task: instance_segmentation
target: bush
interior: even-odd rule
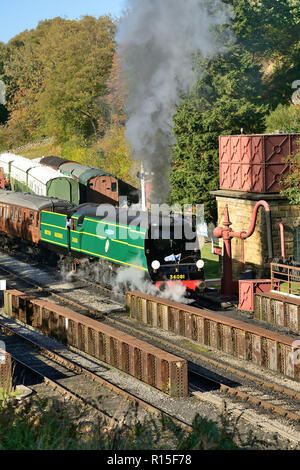
[[[173,423],[170,419],[163,416],[159,422],[152,420],[134,423],[130,426],[121,426],[115,429],[109,429],[104,426],[98,416],[89,416],[90,411],[74,404],[63,404],[57,400],[42,399],[33,397],[21,403],[12,401],[0,406],[0,450],[84,450],[88,449],[99,450],[196,450],[239,449],[233,438],[233,433],[228,431],[226,422],[220,428],[213,422],[197,416],[194,419],[192,432],[188,432]]]

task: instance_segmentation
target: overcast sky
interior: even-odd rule
[[[7,42],[17,34],[27,29],[29,30],[36,28],[38,22],[46,19],[50,19],[58,16],[70,19],[78,19],[82,15],[100,16],[106,14],[110,14],[113,16],[120,16],[121,12],[125,9],[126,4],[126,0],[10,0],[6,1],[0,0],[1,4],[0,9],[0,42]]]

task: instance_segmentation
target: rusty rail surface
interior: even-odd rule
[[[285,264],[271,263],[271,273],[272,291],[276,281],[280,280],[280,285],[279,292],[295,295],[300,297],[300,267],[291,266]]]
[[[188,395],[187,361],[159,349],[107,325],[73,311],[68,308],[43,300],[34,298],[17,290],[7,290],[5,294],[5,311],[7,315],[17,319],[52,337],[89,355],[109,364],[174,397],[183,397]]]
[[[246,372],[242,369],[233,367],[228,364],[207,356],[202,353],[196,352],[178,345],[172,341],[163,339],[150,334],[143,330],[142,335],[151,340],[156,340],[165,347],[177,351],[181,356],[186,356],[191,360],[200,360],[218,369],[221,369],[227,372],[252,382],[262,388],[281,395],[288,401],[287,406],[283,407],[265,400],[264,391],[261,392],[259,396],[256,395],[257,389],[255,389],[255,395],[239,390],[239,387],[230,387],[222,382],[216,381],[214,382],[220,386],[220,391],[233,396],[249,403],[279,415],[298,422],[300,421],[300,414],[290,411],[290,399],[295,400],[296,402],[300,401],[300,393],[292,389],[288,388],[258,377],[255,375]],[[137,334],[141,334],[141,330],[134,328],[131,323],[129,327],[126,321],[127,328]],[[124,327],[124,323],[114,319],[113,323]],[[208,381],[213,381],[210,376]],[[191,374],[195,374],[194,370]]]
[[[164,415],[168,417],[176,424],[189,431],[191,431],[192,427],[183,421],[171,415],[167,412],[151,404],[131,393],[101,377],[92,371],[58,353],[44,347],[21,333],[6,325],[0,322],[0,330],[1,330],[10,335],[14,335],[18,337],[23,341],[30,344],[44,356],[49,358],[56,363],[64,366],[75,374],[81,374],[104,387],[139,406],[145,409],[155,416],[160,417]],[[56,389],[63,394],[67,394],[71,399],[84,401],[78,395],[73,393],[57,382],[43,375],[44,381],[46,384]],[[107,417],[106,413],[96,408],[97,412],[105,414],[104,418]],[[37,370],[32,369],[35,373],[40,374]],[[17,362],[21,363],[20,359],[15,359]],[[29,366],[24,363],[25,368]],[[87,406],[92,406],[89,402]]]
[[[298,358],[300,346],[292,337],[274,332],[227,316],[201,309],[136,292],[128,292],[126,296],[126,307],[130,316],[145,324],[163,329],[188,338],[226,353],[279,373],[300,381],[300,366]]]

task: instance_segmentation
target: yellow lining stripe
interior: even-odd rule
[[[69,248],[69,246],[64,244],[59,243],[55,241],[52,241],[47,239],[41,238],[42,241],[47,241],[45,242],[51,243],[57,245],[63,246],[64,247]]]
[[[72,233],[76,233],[78,235],[82,234],[95,237],[97,238],[104,239],[104,240],[108,239],[114,242],[124,244],[128,246],[143,250],[144,250],[144,247],[142,247],[130,244],[127,242],[122,241],[114,239],[111,239],[107,237],[99,236],[101,235],[96,235],[85,232],[80,232],[72,230],[71,231]]]
[[[45,213],[52,214],[64,217],[67,217],[66,214],[62,214],[48,211],[44,211],[43,209],[42,213]]]
[[[128,263],[118,260],[113,259],[102,255],[97,254],[83,250],[77,249],[73,247],[72,250],[79,251],[85,253],[90,254],[94,256],[99,257],[110,260],[110,261],[114,261],[118,263],[123,264],[134,267],[141,270],[148,271],[148,269]]]
[[[130,244],[126,242],[118,240],[112,239],[110,239],[111,241],[127,245],[128,246],[143,250],[144,250],[144,247],[142,247]]]
[[[67,230],[67,228],[65,228],[58,226],[45,223],[41,223],[41,225],[45,225],[51,227],[57,228],[63,230]]]
[[[106,240],[105,239],[107,238],[99,235],[97,235],[85,232],[82,232],[71,230],[72,233],[76,233],[78,235],[82,234],[91,236],[102,239]]]
[[[138,233],[144,234],[147,232],[145,231],[138,231],[134,230],[127,226],[115,224],[109,222],[105,222],[98,220],[96,220],[85,217],[84,220],[85,220],[97,223],[101,223],[107,225],[116,226],[114,227],[124,228],[133,232]],[[72,219],[76,219],[76,220],[80,217],[76,217],[72,216]]]

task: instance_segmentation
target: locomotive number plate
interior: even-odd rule
[[[170,275],[169,278],[171,280],[183,280],[187,277],[183,274],[179,274],[181,275]]]

